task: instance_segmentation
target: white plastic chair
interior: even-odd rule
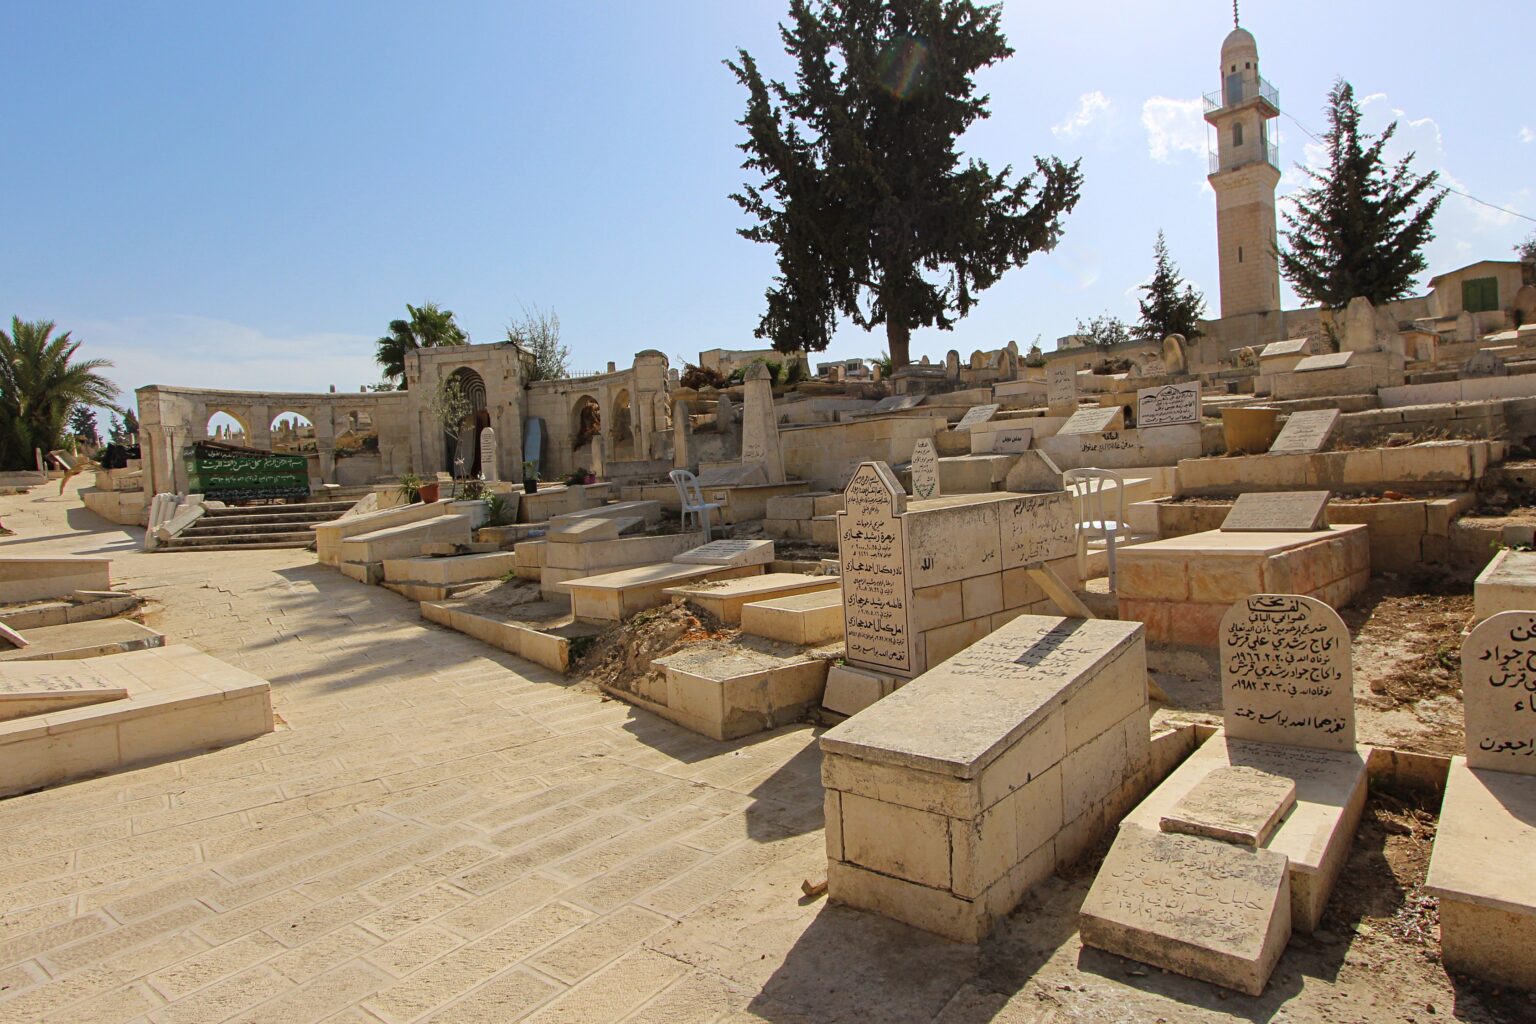
[[[687,470],[678,469],[670,472],[669,477],[677,487],[681,505],[681,516],[683,528],[687,530],[689,515],[693,516],[695,521],[703,530],[705,543],[710,542],[710,521],[709,512],[720,510],[720,504],[705,502],[696,475]]]
[[[1117,589],[1116,549],[1117,536],[1129,533],[1125,520],[1123,477],[1113,471],[1096,468],[1071,469],[1064,473],[1064,485],[1069,489],[1080,484],[1079,496],[1082,512],[1077,528],[1077,558],[1080,577],[1087,579],[1087,559],[1090,543],[1100,539],[1104,544],[1107,557],[1108,580],[1111,593]],[[1106,516],[1106,507],[1111,498],[1105,493],[1105,483],[1113,481],[1114,516]]]

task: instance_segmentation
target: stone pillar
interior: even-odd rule
[[[675,469],[689,469],[689,438],[691,434],[691,425],[689,403],[683,399],[673,403],[672,419],[673,423],[673,464]]]
[[[745,388],[741,460],[743,464],[762,464],[769,483],[782,483],[786,480],[773,403],[772,385],[767,367],[759,362],[748,369],[745,375]]]

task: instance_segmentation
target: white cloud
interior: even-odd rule
[[[1112,101],[1100,91],[1096,90],[1080,96],[1077,109],[1064,121],[1051,127],[1052,134],[1059,138],[1071,138],[1080,134],[1093,123],[1101,120],[1108,116],[1112,109]]]
[[[1204,156],[1207,151],[1206,125],[1203,119],[1203,103],[1199,98],[1184,100],[1158,96],[1147,99],[1143,106],[1141,119],[1148,136],[1149,156],[1160,162],[1170,162],[1175,155],[1181,153]]]
[[[1536,141],[1536,131],[1534,131],[1528,126],[1523,126],[1516,135],[1518,141],[1528,144]]]
[[[106,358],[115,365],[104,373],[122,388],[121,404],[133,404],[132,390],[150,383],[248,391],[324,393],[333,383],[339,392],[357,391],[360,385],[380,379],[372,356],[374,337],[348,333],[303,331],[274,333],[224,320],[188,314],[163,314],[108,320],[93,320],[60,316],[60,327],[70,329],[73,339],[82,343],[79,358]]]

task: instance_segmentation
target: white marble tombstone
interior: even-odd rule
[[[497,437],[494,428],[486,427],[481,432],[479,441],[481,472],[481,479],[490,482],[499,482]]]
[[[1299,595],[1257,594],[1234,603],[1221,620],[1218,638],[1225,729],[1229,738],[1329,750],[1351,751],[1355,750],[1355,718],[1349,631],[1335,610],[1317,599]]]

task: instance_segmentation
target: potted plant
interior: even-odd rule
[[[439,499],[440,483],[435,479],[431,481],[422,481],[419,486],[419,492],[420,500],[425,503],[434,503]]]
[[[458,489],[458,494],[450,503],[454,514],[460,514],[469,516],[471,530],[486,524],[490,519],[490,507],[485,498],[485,489],[482,481],[473,479],[465,482]]]
[[[523,462],[523,481],[525,494],[537,494],[539,478],[538,463],[532,460]]]
[[[401,476],[397,492],[402,501],[407,504],[423,501],[421,491],[423,480],[415,474],[408,473]]]

